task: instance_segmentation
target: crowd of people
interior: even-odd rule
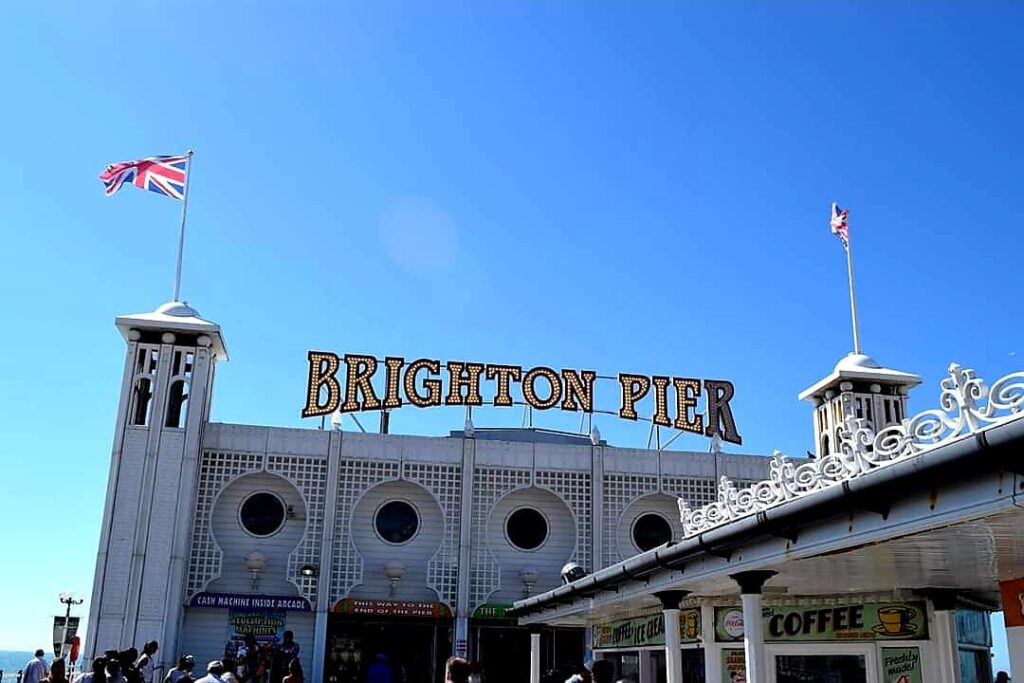
[[[299,658],[299,645],[295,642],[291,631],[285,631],[283,643],[272,646],[259,644],[253,636],[247,636],[242,644],[222,659],[208,662],[204,676],[195,671],[195,657],[189,654],[180,656],[175,666],[161,678],[155,678],[157,641],[148,641],[140,654],[134,647],[123,651],[108,650],[94,660],[90,670],[81,672],[69,680],[64,659],[57,658],[47,665],[44,651],[40,649],[18,674],[16,683],[304,683],[304,674]],[[632,683],[624,680],[615,681],[615,667],[609,660],[596,660],[590,668],[582,666],[566,678],[558,671],[548,671],[541,677],[541,683]],[[446,662],[444,683],[482,683],[480,666],[458,657],[451,657]],[[380,654],[367,671],[366,683],[394,683],[393,673],[384,655]],[[1008,675],[1000,670],[995,683],[1010,683]]]
[[[16,683],[304,683],[304,674],[299,658],[300,649],[291,631],[286,631],[282,642],[272,646],[268,644],[261,646],[253,636],[246,636],[241,646],[228,648],[223,659],[211,661],[206,665],[205,672],[196,670],[195,656],[182,653],[174,667],[161,676],[157,675],[157,661],[155,656],[160,647],[156,641],[145,642],[141,653],[134,647],[122,651],[108,650],[92,661],[89,667],[69,679],[64,658],[56,658],[48,664],[43,650],[37,650],[34,656],[18,674]]]

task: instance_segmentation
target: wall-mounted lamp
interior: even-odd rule
[[[251,581],[251,589],[258,592],[261,575],[266,566],[266,558],[264,554],[258,551],[252,551],[246,556],[245,560],[246,568],[248,569]]]
[[[520,578],[523,585],[523,597],[529,597],[539,577],[538,572],[531,568],[523,568],[519,573]]]
[[[299,571],[300,575],[307,578],[316,577],[318,574],[318,567],[310,564],[306,564],[301,567]]]
[[[383,573],[388,579],[390,588],[389,593],[389,597],[395,597],[401,579],[404,575],[406,571],[404,564],[396,559],[383,564]]]

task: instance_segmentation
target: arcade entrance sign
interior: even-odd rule
[[[524,404],[539,410],[557,408],[572,412],[610,412],[595,409],[594,386],[597,379],[618,380],[620,400],[616,415],[627,420],[641,419],[636,406],[649,395],[653,393],[653,410],[650,419],[654,424],[710,437],[719,434],[724,441],[742,444],[729,403],[734,396],[734,386],[730,381],[622,373],[614,377],[604,377],[591,370],[553,369],[544,365],[526,369],[521,366],[438,360],[422,358],[408,362],[403,357],[385,357],[383,363],[373,356],[356,354],[339,355],[329,352],[309,350],[306,400],[302,417],[324,416],[339,411],[343,413],[395,409],[407,403],[417,407],[450,406],[483,406],[486,400],[481,385],[485,381],[493,386],[488,395],[492,406],[507,407]],[[513,400],[511,384],[519,384],[522,401]],[[379,396],[373,380],[383,374],[383,394]],[[674,409],[670,410],[670,394],[674,400]],[[338,378],[343,364],[344,379]]]

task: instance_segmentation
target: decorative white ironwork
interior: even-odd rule
[[[677,501],[686,538],[853,478],[897,461],[915,457],[952,441],[977,432],[995,424],[1024,416],[1024,372],[1016,372],[1000,378],[989,387],[972,370],[953,363],[948,368],[949,376],[941,381],[940,409],[929,409],[875,433],[868,419],[847,416],[840,430],[839,449],[837,453],[799,464],[778,451],[773,452],[768,479],[741,489],[724,475],[719,482],[717,501],[692,509],[684,498]]]

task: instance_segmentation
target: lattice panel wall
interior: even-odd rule
[[[245,474],[262,471],[264,456],[259,453],[214,452],[203,451],[200,461],[195,516],[192,538],[187,587],[188,597],[202,590],[212,580],[220,576],[222,554],[211,533],[211,521],[214,501],[219,492],[233,480]]]
[[[570,561],[576,562],[588,572],[592,571],[592,546],[591,535],[592,531],[591,514],[591,472],[571,471],[560,471],[537,471],[535,483],[539,486],[550,489],[566,502],[573,514],[577,531],[576,546]]]
[[[526,469],[510,468],[494,468],[478,467],[474,473],[474,489],[472,539],[473,557],[470,581],[470,611],[486,601],[488,596],[500,586],[500,567],[490,551],[485,538],[488,514],[500,498],[513,490],[529,486],[532,482],[531,471]]]
[[[628,506],[639,497],[658,491],[658,477],[654,475],[605,473],[603,495],[603,566],[608,566],[624,559],[618,547],[617,531],[620,518]]]
[[[448,605],[456,606],[458,591],[458,573],[461,503],[461,466],[405,462],[403,469],[403,477],[418,484],[430,491],[441,506],[444,517],[444,533],[441,546],[428,563],[427,575],[428,585],[437,590]]]
[[[351,588],[363,580],[363,562],[360,554],[351,540],[351,518],[353,509],[360,496],[367,490],[378,483],[399,478],[399,462],[393,461],[342,459],[339,463],[339,471],[334,542],[334,557],[331,580],[332,592],[332,602],[344,597]]]
[[[318,583],[317,577],[303,577],[300,572],[302,566],[308,564],[315,566],[319,565],[324,522],[324,512],[328,464],[326,458],[269,455],[267,465],[267,471],[281,476],[289,480],[300,492],[306,507],[306,526],[304,534],[298,545],[289,555],[288,568],[288,578],[311,603],[315,603]]]
[[[716,483],[713,478],[700,478],[677,476],[664,476],[662,480],[662,488],[665,493],[684,499],[693,507],[704,505],[715,500],[717,494]]]

